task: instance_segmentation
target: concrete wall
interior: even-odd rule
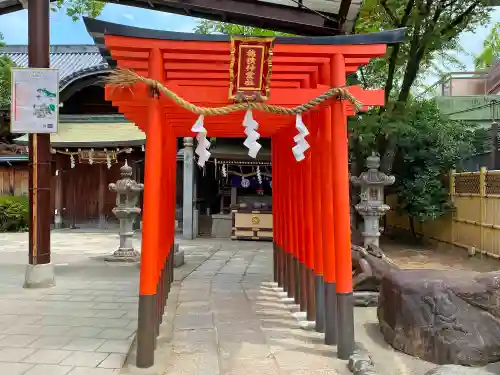
[[[500,95],[479,96],[445,96],[437,97],[436,99],[438,106],[445,114],[449,114],[453,119],[457,120],[474,122],[485,128],[489,128],[493,119],[500,119],[500,104],[495,103],[498,101],[500,103]]]
[[[480,95],[485,95],[486,91],[486,80],[483,78],[473,78],[465,77],[463,78],[459,77],[457,78],[453,78],[450,80],[451,92],[450,96]]]

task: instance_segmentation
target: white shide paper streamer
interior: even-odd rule
[[[210,158],[211,154],[208,150],[211,145],[206,136],[208,131],[204,127],[204,116],[200,115],[190,131],[197,133],[196,139],[198,144],[195,150],[196,155],[198,155],[198,162],[197,162],[200,167],[204,167],[209,158]]]
[[[296,118],[296,128],[299,132],[294,138],[296,145],[291,149],[297,162],[304,160],[305,156],[304,154],[310,147],[309,143],[307,142],[305,137],[310,134],[302,119],[302,115],[297,113]]]
[[[244,131],[247,136],[243,144],[248,148],[248,155],[255,159],[258,153],[262,146],[256,141],[260,138],[260,134],[257,131],[259,124],[255,121],[253,117],[252,110],[248,109],[245,114],[243,125],[245,127],[245,131]]]

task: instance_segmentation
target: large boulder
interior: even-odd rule
[[[380,284],[383,277],[394,270],[399,270],[399,268],[391,259],[387,257],[381,249],[372,245],[365,249],[365,248],[355,245],[351,245],[351,253],[353,269],[353,291],[378,292],[380,288]]]
[[[480,366],[500,360],[500,272],[480,273],[465,271],[415,270],[400,270],[388,273],[382,279],[379,299],[378,316],[381,331],[386,341],[396,349],[406,353],[437,364],[457,364],[469,366]]]
[[[484,368],[474,368],[466,367],[458,365],[444,365],[428,371],[424,375],[498,375],[496,373]]]

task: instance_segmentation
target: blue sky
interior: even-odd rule
[[[193,18],[138,8],[112,4],[108,4],[99,18],[106,21],[146,28],[187,32],[192,31],[197,21]],[[82,21],[73,22],[63,11],[51,12],[51,44],[93,44],[92,38],[87,33]],[[24,10],[0,16],[0,32],[4,35],[6,44],[27,44],[27,11]],[[492,24],[479,27],[474,33],[466,33],[461,36],[461,43],[467,52],[477,54],[482,50],[482,42],[487,35]],[[469,69],[473,69],[473,58],[469,56],[460,56],[461,60],[466,64]],[[492,23],[500,21],[500,7],[497,7],[492,15]]]
[[[196,20],[190,17],[174,15],[167,13],[138,8],[112,4],[107,4],[99,18],[106,21],[140,27],[163,30],[189,32],[191,31],[196,23]],[[51,12],[51,44],[93,44],[93,41],[87,32],[82,21],[73,22],[71,18],[67,16],[64,10],[55,12]],[[4,41],[8,44],[26,44],[28,31],[27,14],[26,10],[20,11],[0,16],[0,31],[4,36]]]

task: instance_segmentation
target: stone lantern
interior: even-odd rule
[[[364,229],[362,234],[364,239],[364,247],[367,248],[369,244],[379,247],[380,228],[379,225],[380,218],[391,208],[384,203],[384,187],[394,184],[395,180],[395,176],[389,176],[384,173],[379,171],[380,163],[380,159],[374,152],[372,155],[367,157],[366,164],[368,171],[361,173],[359,177],[351,176],[351,181],[355,186],[359,186],[361,191],[360,194],[361,201],[355,207],[356,211],[364,218]]]
[[[133,248],[132,239],[134,232],[133,225],[141,210],[137,205],[139,196],[144,189],[144,185],[139,183],[132,179],[132,169],[125,160],[125,163],[120,169],[121,179],[114,183],[109,184],[109,190],[116,193],[116,206],[112,211],[119,220],[120,226],[119,234],[120,238],[120,244],[118,249],[114,252],[112,256],[107,257],[106,260],[111,261],[139,261],[139,253]]]

